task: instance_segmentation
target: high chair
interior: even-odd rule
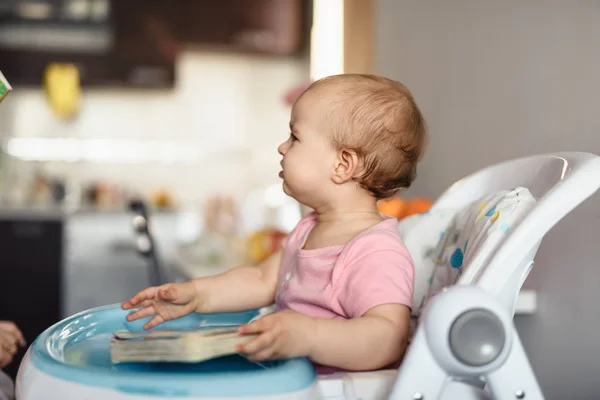
[[[587,153],[568,152],[533,156],[505,162],[485,168],[455,183],[433,204],[430,214],[446,210],[461,210],[475,201],[500,191],[517,187],[526,188],[535,200],[523,213],[521,220],[511,227],[505,237],[486,247],[480,243],[480,249],[463,268],[454,285],[443,289],[429,300],[420,317],[419,325],[392,385],[390,400],[412,399],[417,400],[446,399],[518,399],[537,400],[544,399],[512,321],[519,292],[534,263],[534,257],[545,234],[572,210],[598,190],[600,186],[600,157]],[[350,386],[354,377],[351,373],[345,380]],[[410,250],[420,252],[426,249],[416,247]],[[409,229],[406,240],[411,240]],[[355,379],[360,379],[360,374],[354,374]],[[375,397],[366,396],[359,398],[370,399]]]
[[[151,368],[133,366],[118,370],[108,362],[107,335],[117,329],[139,329],[145,320],[125,324],[125,313],[116,305],[90,310],[71,317],[47,329],[30,347],[19,370],[17,396],[19,400],[58,399],[108,399],[131,400],[165,398],[206,399],[385,400],[435,400],[512,399],[541,400],[543,396],[512,321],[518,293],[530,270],[541,240],[552,226],[600,188],[600,157],[592,154],[571,152],[540,155],[513,160],[488,167],[457,182],[444,193],[428,213],[404,220],[398,225],[416,265],[416,288],[413,314],[418,323],[400,370],[337,374],[317,376],[307,360],[300,359],[271,363],[264,369],[249,365],[240,359],[226,359],[183,369],[158,366]],[[165,327],[197,326],[199,321],[211,323],[243,323],[259,314],[255,311],[235,314],[195,315],[167,323]]]

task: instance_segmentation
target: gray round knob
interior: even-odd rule
[[[474,309],[461,314],[453,323],[450,330],[449,339],[450,348],[454,356],[460,361],[466,365],[476,367],[488,364],[495,360],[501,353],[506,341],[505,331],[500,319],[490,311],[483,309]]]
[[[422,394],[417,392],[413,396],[413,400],[425,400],[425,398]]]
[[[518,399],[520,400],[525,398],[525,392],[522,390],[520,389],[516,391],[515,395],[516,399]]]

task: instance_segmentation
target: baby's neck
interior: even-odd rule
[[[315,210],[318,223],[326,224],[352,222],[362,220],[383,220],[376,207],[373,209],[335,210]]]
[[[327,204],[315,208],[315,212],[318,222],[323,224],[336,223],[343,223],[366,220],[371,221],[376,220],[380,221],[382,219],[378,210],[376,200],[371,196],[363,196],[341,197]]]
[[[373,200],[372,204],[365,204],[361,206],[345,207],[320,207],[315,209],[315,213],[317,220],[316,224],[309,234],[304,245],[304,250],[310,250],[327,247],[345,245],[360,233],[379,223],[383,220],[377,209],[376,203]]]

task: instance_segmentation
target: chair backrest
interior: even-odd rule
[[[526,187],[536,199],[537,203],[520,223],[512,229],[510,233],[494,252],[488,263],[477,271],[467,269],[456,284],[476,284],[491,292],[510,307],[514,307],[518,293],[531,268],[536,251],[544,235],[561,219],[600,188],[600,157],[594,154],[578,152],[566,152],[539,155],[507,161],[483,169],[458,181],[446,191],[434,205],[433,209],[461,208],[472,202],[474,198],[479,198],[493,192],[520,187]]]

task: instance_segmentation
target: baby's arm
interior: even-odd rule
[[[396,304],[384,304],[373,308],[358,318],[344,320],[338,319],[315,319],[315,333],[310,358],[317,363],[349,370],[363,371],[383,368],[399,360],[403,355],[408,343],[410,319],[410,309],[404,305]]]
[[[278,275],[282,257],[281,250],[256,267],[238,267],[217,276],[200,278],[183,283],[170,283],[156,287],[151,287],[143,290],[121,305],[124,310],[138,309],[127,315],[127,321],[133,321],[149,316],[153,316],[143,327],[149,329],[167,321],[187,315],[192,312],[204,313],[227,312],[232,312],[258,308],[270,305],[274,302]]]
[[[406,348],[408,337],[410,312],[408,307],[400,304],[381,304],[366,312],[363,316],[350,319],[330,319],[314,318],[288,309],[264,317],[249,324],[241,326],[239,330],[241,334],[260,334],[257,338],[238,347],[239,352],[247,355],[251,360],[258,361],[273,358],[290,358],[307,356],[317,363],[342,369],[359,371],[379,369],[388,366],[401,358]]]
[[[274,302],[278,276],[282,258],[281,249],[257,266],[241,266],[219,275],[194,279],[192,283],[200,300],[196,312],[201,313],[233,312],[269,306]]]

